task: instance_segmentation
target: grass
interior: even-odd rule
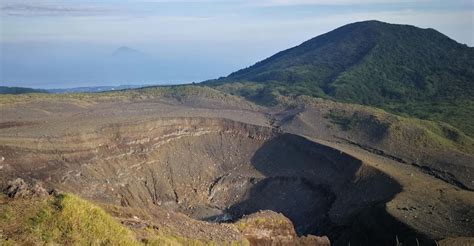
[[[2,204],[0,224],[2,228],[9,228],[4,231],[3,241],[15,244],[35,244],[86,245],[139,245],[131,231],[124,227],[99,207],[94,205],[71,194],[63,194],[45,200],[25,199],[21,199],[9,201],[7,206]]]
[[[272,215],[273,216],[264,215],[260,214],[260,215],[251,216],[249,217],[245,217],[236,222],[235,226],[240,232],[244,232],[249,229],[252,230],[260,228],[271,228],[276,229],[284,227],[285,229],[289,224],[291,228],[291,226],[288,221],[277,215],[278,216]]]
[[[474,139],[447,123],[419,119],[412,117],[405,117],[392,114],[383,110],[364,106],[338,103],[306,98],[310,102],[314,102],[322,106],[330,104],[328,112],[324,116],[334,125],[345,131],[352,131],[363,132],[365,136],[370,138],[374,141],[392,141],[408,143],[412,146],[421,146],[435,149],[456,150],[468,153],[474,153]]]
[[[388,111],[403,116],[410,116],[422,119],[440,122],[445,122],[461,130],[470,136],[474,136],[474,124],[471,123],[474,121],[474,114],[471,113],[474,111],[474,101],[470,100],[451,100],[450,102],[424,103],[391,104],[382,106]]]
[[[186,245],[201,246],[214,245],[216,244],[210,241],[207,242],[196,239],[190,239],[182,237],[176,236],[167,236],[157,235],[147,239],[145,243],[146,245],[155,246],[171,246]]]
[[[249,242],[246,240],[241,241],[219,242],[208,240],[192,239],[179,236],[161,235],[155,235],[155,236],[148,238],[145,243],[146,245],[155,246],[176,246],[180,245],[199,246],[215,246],[219,245],[236,246],[248,246]]]
[[[112,91],[96,93],[79,93],[57,94],[34,93],[15,95],[0,95],[0,105],[41,101],[55,101],[62,100],[86,103],[92,103],[106,101],[117,101],[138,100],[164,97],[173,98],[179,101],[185,101],[194,97],[229,101],[232,100],[241,103],[242,99],[236,97],[208,87],[191,85],[181,85],[179,86],[171,86],[149,87],[145,88],[116,91]]]
[[[329,119],[330,119],[331,123],[338,125],[343,131],[348,131],[352,129],[357,122],[357,119],[352,116],[346,116],[345,112],[342,112],[338,110],[330,110],[329,113],[324,116],[325,117]]]
[[[412,118],[398,117],[396,122],[390,126],[392,136],[401,139],[412,139],[416,147],[417,146],[428,146],[434,148],[455,149],[469,153],[474,153],[474,140],[462,132],[446,123],[423,120]]]
[[[36,93],[13,95],[4,95],[0,94],[0,107],[5,106],[32,104],[38,104],[41,109],[41,103],[48,104],[70,104],[76,107],[87,108],[102,103],[117,103],[154,102],[161,101],[167,103],[181,103],[192,107],[229,108],[237,108],[247,110],[253,110],[258,108],[255,104],[243,98],[231,95],[206,86],[188,85],[181,85],[177,86],[163,86],[124,90],[93,93],[48,94]]]
[[[171,246],[180,245],[205,246],[219,245],[240,246],[249,245],[248,240],[236,241],[217,241],[189,238],[177,235],[169,231],[156,230],[152,228],[145,228],[145,239],[141,240],[137,239],[138,232],[132,231],[124,226],[98,206],[71,194],[62,194],[44,199],[39,198],[21,199],[12,199],[0,194],[0,231],[0,245],[124,245],[128,246],[139,245],[167,245]]]
[[[415,118],[439,122],[443,122],[455,127],[470,136],[474,136],[474,125],[470,123],[474,121],[474,114],[470,113],[474,110],[474,101],[461,99],[460,100],[438,101],[427,103],[414,101],[412,102],[390,102],[377,104],[373,104],[372,107],[377,107],[393,114],[410,118]],[[291,99],[301,95],[325,99],[330,99],[347,103],[358,103],[362,105],[370,105],[372,104],[348,100],[341,100],[333,98],[319,92],[314,93],[309,89],[299,86],[287,86],[275,82],[266,84],[251,82],[235,82],[231,83],[209,84],[218,90],[234,95],[243,97],[255,103],[266,106],[274,106],[280,104],[292,104]]]

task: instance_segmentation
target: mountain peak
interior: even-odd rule
[[[276,81],[313,83],[324,89],[324,93],[330,93],[327,86],[336,80],[346,70],[364,61],[375,53],[382,56],[398,53],[396,58],[406,61],[406,58],[416,60],[422,60],[432,64],[435,62],[428,56],[435,51],[441,57],[454,57],[456,52],[466,47],[433,29],[424,29],[409,25],[392,24],[374,20],[368,20],[344,25],[334,30],[311,39],[298,46],[280,52],[248,68],[240,70],[228,76],[227,79],[253,81],[257,82]],[[301,67],[306,67],[304,76],[299,72]],[[424,56],[416,57],[412,55],[421,52]]]
[[[136,49],[125,46],[121,46],[113,52],[113,56],[131,55],[143,55],[145,54]]]
[[[474,88],[471,83],[474,76],[474,49],[465,45],[460,44],[434,29],[424,29],[408,25],[392,24],[371,20],[348,24],[309,40],[297,46],[280,52],[247,68],[234,72],[225,78],[219,79],[215,83],[242,82],[258,83],[262,91],[254,95],[259,95],[266,99],[274,95],[307,95],[380,107],[413,115],[416,110],[421,112],[423,103],[427,101],[450,105],[456,101],[461,105],[474,99]],[[445,115],[441,120],[447,121],[473,135],[474,128],[458,122],[450,122],[448,106],[441,109]],[[406,105],[420,105],[420,109],[407,109]],[[265,97],[264,92],[270,94]]]

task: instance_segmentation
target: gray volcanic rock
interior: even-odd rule
[[[16,179],[9,182],[8,181],[8,186],[4,191],[7,196],[13,198],[18,198],[39,197],[44,197],[49,195],[47,191],[38,183],[37,182],[33,183],[26,183],[23,179],[19,178]]]

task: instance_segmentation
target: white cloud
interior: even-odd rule
[[[175,42],[192,43],[193,41],[230,43],[247,42],[253,42],[255,46],[266,46],[278,44],[278,48],[284,48],[331,30],[342,25],[358,21],[373,19],[393,23],[408,24],[426,28],[432,27],[460,42],[474,45],[472,32],[474,12],[472,8],[444,10],[427,10],[423,9],[403,10],[370,10],[364,11],[359,9],[354,12],[339,14],[336,9],[327,14],[316,13],[310,16],[289,15],[279,19],[278,13],[274,15],[268,14],[261,16],[259,12],[248,14],[245,9],[236,10],[229,7],[221,8],[222,12],[199,11],[195,12],[184,12],[174,11],[157,13],[152,11],[142,13],[130,11],[111,5],[109,1],[103,1],[104,4],[95,6],[79,4],[77,0],[68,5],[62,5],[42,4],[31,6],[31,1],[23,1],[26,6],[16,10],[25,15],[35,16],[42,15],[59,16],[54,18],[3,18],[3,31],[0,41],[43,40],[62,40],[96,42],[155,42],[159,40],[165,40],[171,43]],[[292,0],[264,0],[259,2],[278,4],[318,4],[329,3],[346,4],[353,1],[343,0]],[[393,2],[407,1],[403,0],[359,0],[358,3]],[[215,0],[175,0],[181,2],[207,2]],[[155,1],[162,2],[170,2],[166,0],[129,0],[133,2]],[[248,0],[228,1],[242,3]]]
[[[2,0],[0,3],[0,15],[15,16],[78,16],[101,15],[113,12],[114,9],[112,5],[106,7],[102,5],[95,4],[88,2],[87,3],[83,2],[64,1],[28,0]]]
[[[253,4],[261,6],[282,6],[305,5],[349,5],[372,4],[383,4],[404,3],[413,3],[428,2],[432,2],[435,0],[360,0],[356,1],[352,0],[264,0],[257,2],[253,2]]]

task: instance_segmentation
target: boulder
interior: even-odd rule
[[[44,197],[49,195],[47,191],[43,188],[41,184],[36,182],[32,183],[28,183],[23,180],[24,179],[18,178],[17,179],[10,181],[7,183],[7,187],[4,191],[4,192],[8,197],[13,198],[37,197]]]

